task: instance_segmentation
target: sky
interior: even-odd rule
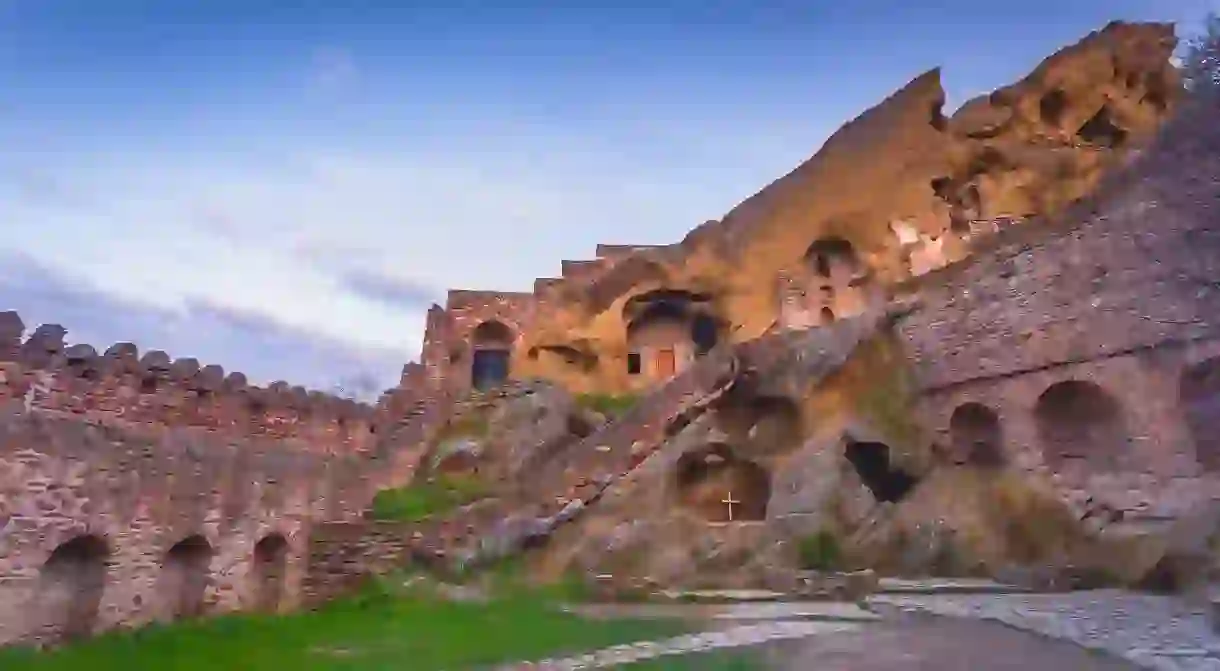
[[[126,341],[242,371],[256,381],[283,379],[315,388],[363,394],[394,385],[403,364],[419,355],[426,309],[450,288],[529,290],[535,277],[558,275],[560,259],[590,258],[597,243],[675,243],[691,228],[726,211],[812,154],[835,129],[927,69],[941,65],[950,107],[1019,78],[1050,53],[1114,19],[1196,22],[1220,0],[1030,0],[1021,3],[744,0],[603,3],[544,1],[409,3],[308,0],[0,0],[0,310],[17,309],[28,326],[62,323],[70,340],[104,347]]]

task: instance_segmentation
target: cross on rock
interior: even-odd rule
[[[742,502],[734,499],[730,489],[725,499],[724,498],[721,502],[727,505],[728,521],[733,521],[733,506]]]

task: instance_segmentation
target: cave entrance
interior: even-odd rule
[[[493,320],[480,323],[473,332],[471,342],[473,352],[471,362],[471,386],[478,390],[486,390],[503,384],[509,378],[511,349],[514,338],[512,329],[498,321]]]
[[[898,502],[907,496],[913,488],[917,481],[913,476],[892,465],[889,446],[879,442],[869,442],[849,441],[845,448],[845,457],[854,468],[863,483],[878,502]]]
[[[765,519],[770,495],[770,476],[766,469],[756,463],[737,457],[729,446],[719,443],[685,453],[680,459],[675,470],[675,485],[678,505],[705,521],[720,523],[760,521]]]

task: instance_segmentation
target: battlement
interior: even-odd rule
[[[249,383],[241,372],[226,373],[219,365],[202,365],[194,358],[171,359],[167,353],[153,349],[141,355],[133,343],[114,343],[101,354],[90,344],[65,345],[66,329],[53,323],[36,327],[24,341],[25,326],[17,312],[0,312],[0,402],[22,399],[28,410],[45,410],[82,416],[103,423],[144,424],[172,428],[193,427],[234,436],[298,441],[304,450],[325,453],[363,452],[372,448],[374,407],[279,381],[263,388]]]
[[[637,251],[661,248],[661,245],[639,245],[609,244],[601,243],[596,246],[595,251],[595,255],[600,259],[619,260],[628,256]]]
[[[485,290],[451,289],[447,292],[446,310],[460,310],[496,302],[513,302],[533,299],[533,294],[529,292],[516,292]]]
[[[561,274],[564,279],[580,279],[594,275],[606,265],[604,260],[600,259],[595,259],[591,260],[561,260]]]

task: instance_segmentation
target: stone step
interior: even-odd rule
[[[1003,594],[1026,593],[1032,590],[1020,586],[1002,583],[986,579],[958,578],[959,579],[943,578],[909,579],[884,577],[879,579],[876,593],[881,594]]]
[[[781,601],[792,596],[788,593],[770,590],[752,589],[732,589],[718,590],[711,589],[707,590],[665,590],[658,593],[663,597],[678,601],[704,603],[727,603]]]

